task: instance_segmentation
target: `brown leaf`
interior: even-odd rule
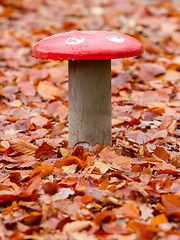
[[[17,222],[17,227],[18,231],[23,232],[25,232],[29,230],[29,227],[26,225],[20,222]]]
[[[115,157],[119,156],[115,151],[114,149],[108,146],[108,147],[102,149],[102,151],[98,154],[100,158],[105,159],[109,161],[113,160]]]
[[[87,195],[89,195],[99,200],[99,201],[103,201],[103,198],[107,196],[108,196],[107,192],[104,191],[94,187],[87,187],[85,193]]]
[[[41,219],[42,215],[41,213],[37,212],[33,211],[35,212],[31,212],[27,217],[25,217],[23,221],[25,225],[31,226],[40,224]]]
[[[52,182],[45,182],[42,187],[43,189],[46,194],[51,194],[51,195],[55,193],[56,191],[57,181],[55,180]]]
[[[94,146],[93,147],[91,151],[92,153],[97,154],[101,152],[103,148],[107,147],[107,145],[105,144],[98,144]]]
[[[154,155],[155,155],[161,159],[162,159],[167,162],[169,158],[169,155],[167,151],[162,147],[157,146],[155,150],[154,151]]]
[[[145,82],[148,82],[153,80],[155,76],[158,76],[164,74],[166,71],[163,65],[161,65],[153,63],[147,63],[140,66],[140,70],[138,72],[138,77]]]
[[[168,70],[167,72],[163,77],[164,80],[173,84],[175,84],[180,78],[180,72],[172,70]]]
[[[114,210],[114,212],[117,217],[117,218],[121,218],[124,217],[132,219],[137,218],[141,217],[140,216],[140,212],[137,206],[131,202],[132,203],[126,203],[121,207]]]
[[[136,130],[134,131],[126,131],[125,133],[126,137],[130,140],[134,140],[135,141],[139,144],[144,144],[153,140],[161,138],[165,138],[167,135],[167,130],[163,130],[156,132],[152,134],[153,133],[144,133],[141,131]]]
[[[103,223],[111,222],[112,220],[116,220],[116,218],[115,214],[111,212],[110,214],[106,209],[105,211],[103,211],[97,214],[95,218],[93,220],[96,224],[101,225]]]
[[[53,201],[62,200],[62,199],[66,199],[70,196],[68,195],[74,195],[75,192],[70,188],[62,188],[60,189],[59,189],[57,193],[53,195]]]
[[[171,134],[175,133],[174,132],[177,128],[177,120],[173,120],[171,124],[167,127],[168,132]]]
[[[170,154],[170,163],[176,167],[177,168],[179,168],[180,166],[180,154],[178,152],[172,151]]]
[[[109,168],[108,165],[102,162],[98,161],[99,162],[95,162],[94,166],[98,169],[99,169],[100,172],[103,173],[107,172]]]
[[[60,92],[59,88],[56,87],[50,83],[46,81],[41,81],[38,85],[37,90],[39,94],[44,98],[42,99],[48,100],[53,99],[55,96],[59,96]]]
[[[18,88],[19,87],[21,92],[26,96],[35,96],[36,92],[34,85],[30,84],[32,83],[26,82],[19,82],[18,84]]]
[[[153,216],[153,211],[154,213],[153,209],[144,204],[139,206],[139,211],[140,209],[141,213],[140,219],[145,220],[145,222],[148,218],[152,218]]]
[[[41,224],[40,226],[47,231],[51,231],[56,229],[60,221],[59,219],[55,218],[51,218]]]
[[[30,123],[33,124],[34,124],[41,127],[46,124],[47,124],[48,120],[46,117],[38,116],[34,116],[36,117],[32,117],[30,120]]]
[[[176,173],[176,167],[171,164],[169,164],[165,162],[160,162],[162,163],[158,162],[157,161],[156,166],[153,167],[153,170],[157,170],[159,172],[157,172],[158,174],[165,173]]]
[[[160,130],[164,130],[168,128],[167,127],[171,124],[173,120],[173,116],[169,116],[165,118],[162,122],[159,128]]]
[[[51,146],[48,144],[44,142],[39,148],[38,147],[35,153],[35,156],[36,158],[45,159],[55,156],[54,157],[58,156],[57,155],[56,150]]]
[[[31,136],[31,140],[42,138],[46,136],[46,133],[47,135],[49,131],[47,129],[43,128],[39,129],[38,129],[32,132]]]
[[[132,165],[131,165],[134,161],[136,159],[124,156],[117,156],[119,157],[115,157],[111,162],[113,168],[120,170],[125,170],[130,169]]]
[[[30,122],[28,118],[27,120],[17,120],[15,123],[15,128],[18,130],[28,130],[30,126]]]
[[[24,154],[30,154],[28,155],[34,154],[38,147],[32,144],[25,140],[19,139],[15,139],[17,140],[11,140],[10,143],[11,148],[15,151],[20,152]]]
[[[94,222],[87,220],[79,220],[69,223],[65,224],[65,226],[64,226],[62,231],[66,233],[73,232],[80,232],[84,230],[89,229],[89,227],[94,228],[92,229],[97,230],[98,228]]]
[[[106,233],[111,234],[119,234],[117,235],[121,234],[124,235],[129,234],[129,230],[124,226],[118,225],[117,222],[110,222],[112,223],[107,223],[102,225],[102,228]]]
[[[30,182],[28,183],[30,184],[27,189],[27,190],[21,193],[20,195],[21,197],[25,197],[30,196],[33,192],[38,190],[40,186],[41,182],[41,178],[39,177],[38,177],[34,179]]]
[[[85,240],[83,239],[90,240],[97,240],[97,239],[94,235],[90,235],[84,231],[85,232],[72,232],[71,235],[73,238],[73,240]]]

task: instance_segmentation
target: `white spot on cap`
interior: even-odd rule
[[[66,44],[75,45],[75,44],[79,44],[83,42],[84,42],[85,38],[81,37],[77,38],[75,37],[71,37],[66,40]]]
[[[121,37],[113,36],[109,36],[107,37],[106,38],[106,39],[112,42],[121,43],[125,41],[125,38]]]

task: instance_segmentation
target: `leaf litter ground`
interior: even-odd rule
[[[104,0],[99,2],[93,1],[65,1],[40,0],[32,3],[27,0],[0,0],[0,139],[0,210],[0,239],[19,240],[24,239],[101,240],[138,240],[165,239],[180,240],[180,137],[180,47],[179,43],[180,35],[180,6],[178,1],[154,1],[150,4],[146,1],[116,1]],[[112,147],[100,144],[95,146],[91,149],[80,146],[72,148],[67,148],[68,124],[68,86],[67,61],[51,61],[39,60],[32,58],[32,49],[34,44],[41,39],[53,34],[77,29],[82,30],[101,30],[116,31],[130,35],[142,41],[145,48],[145,53],[137,58],[112,61],[112,131],[113,143]]]

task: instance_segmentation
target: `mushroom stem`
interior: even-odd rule
[[[79,142],[88,142],[92,146],[93,146],[99,143],[103,143],[108,145],[112,145],[111,128],[111,60],[81,60],[69,61],[69,146],[73,146]]]

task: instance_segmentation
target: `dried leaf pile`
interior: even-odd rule
[[[145,1],[104,0],[100,1],[66,0],[40,0],[36,1],[24,0],[0,0],[0,140],[0,240],[19,240],[23,239],[44,240],[157,240],[180,240],[180,93],[180,5],[178,1]],[[141,57],[112,61],[112,127],[113,147],[98,144],[91,149],[79,146],[72,148],[67,148],[68,124],[68,86],[67,61],[53,61],[39,60],[32,58],[32,48],[37,41],[55,33],[76,30],[101,30],[116,31],[130,35],[142,41],[146,51]]]

